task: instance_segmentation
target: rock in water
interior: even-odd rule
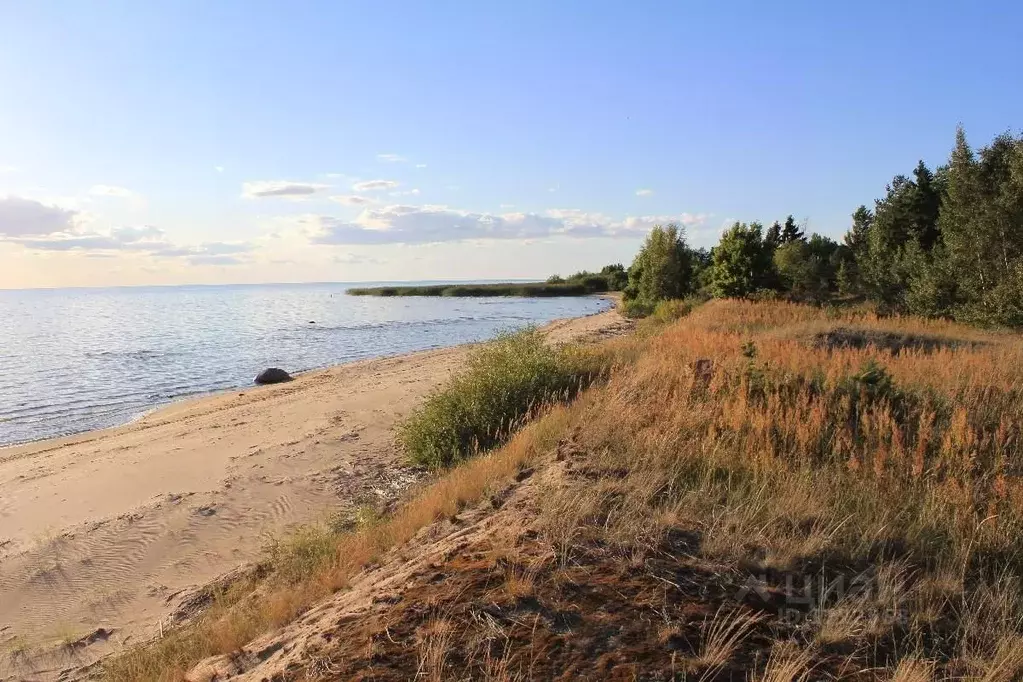
[[[293,377],[286,371],[279,368],[268,368],[260,373],[254,380],[256,384],[273,384],[291,381]]]

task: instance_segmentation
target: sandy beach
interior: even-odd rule
[[[357,506],[395,498],[417,475],[405,467],[393,443],[392,426],[459,367],[471,347],[461,346],[389,358],[370,360],[308,373],[285,385],[248,388],[171,405],[123,427],[0,450],[0,679],[20,679],[12,666],[35,657],[33,679],[46,679],[64,668],[79,666],[137,639],[152,636],[196,589],[258,557],[265,541],[297,524],[319,521]],[[613,310],[596,315],[554,322],[545,327],[552,342],[590,339],[621,332],[628,324]]]

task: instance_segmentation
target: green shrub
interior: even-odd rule
[[[700,302],[691,298],[684,299],[671,299],[659,301],[654,308],[650,316],[659,323],[670,323],[678,320],[688,315]]]
[[[501,443],[533,413],[554,402],[569,399],[603,372],[603,362],[598,355],[568,348],[553,348],[546,343],[543,335],[533,327],[520,332],[504,335],[474,351],[468,360],[466,368],[444,388],[434,394],[399,427],[398,440],[412,462],[434,468],[447,466]]]
[[[620,310],[624,316],[633,319],[646,317],[653,313],[655,308],[655,304],[642,299],[634,298],[627,298],[622,301]]]

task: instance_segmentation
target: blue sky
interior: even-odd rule
[[[649,225],[672,220],[686,222],[692,243],[709,246],[732,220],[806,219],[810,229],[838,237],[856,205],[873,201],[895,173],[910,171],[920,157],[935,165],[946,157],[959,122],[978,146],[1022,121],[1023,6],[1018,3],[506,2],[68,2],[0,2],[0,287],[221,282],[531,277],[630,260]]]

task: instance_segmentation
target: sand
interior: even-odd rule
[[[0,679],[19,679],[29,660],[33,679],[48,679],[72,662],[79,665],[141,638],[152,637],[190,594],[209,582],[258,558],[266,542],[297,524],[321,521],[356,506],[395,498],[418,474],[405,466],[393,442],[393,426],[460,366],[470,349],[469,345],[382,359],[370,360],[304,374],[287,384],[250,388],[171,405],[123,427],[0,450]],[[595,338],[622,331],[628,325],[614,310],[596,315],[554,322],[545,327],[552,342]]]

